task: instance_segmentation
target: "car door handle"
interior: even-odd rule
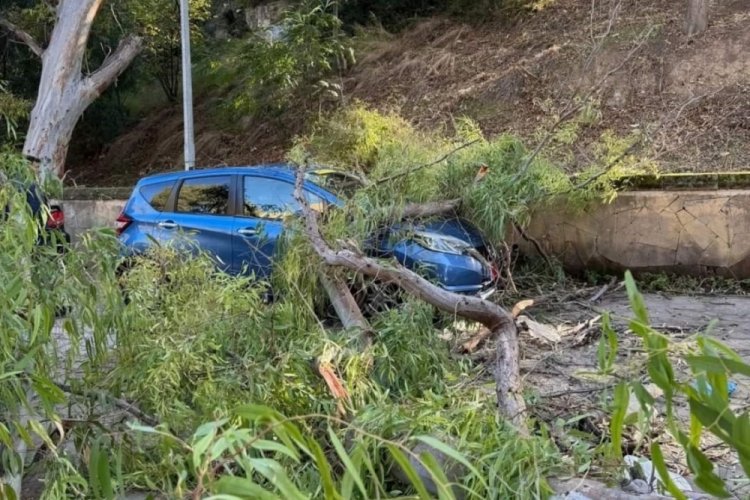
[[[258,234],[257,230],[253,228],[242,228],[244,229],[240,229],[236,232],[244,236],[254,236]]]
[[[174,229],[178,227],[179,226],[175,223],[171,221],[166,221],[158,223],[158,227],[165,229]]]

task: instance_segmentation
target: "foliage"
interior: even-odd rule
[[[406,204],[458,198],[462,200],[461,214],[476,223],[497,242],[503,241],[508,222],[524,223],[532,209],[561,197],[575,207],[596,200],[610,200],[623,171],[619,170],[598,177],[595,181],[574,185],[565,172],[540,155],[534,157],[519,138],[511,135],[503,135],[488,140],[475,123],[467,119],[456,121],[456,134],[451,137],[440,133],[419,131],[394,112],[381,113],[357,103],[322,118],[307,136],[299,138],[289,156],[292,161],[326,164],[366,174],[371,184],[350,202],[346,217],[333,215],[331,225],[340,227],[344,233],[337,236],[356,239],[372,233],[393,215],[393,208]],[[607,156],[618,154],[624,146],[613,139],[606,151]],[[489,171],[479,181],[476,177],[484,165]]]
[[[15,96],[8,91],[4,82],[0,81],[0,127],[4,128],[4,137],[0,134],[0,145],[7,142],[11,143],[17,141],[17,129],[19,121],[27,118],[30,106],[29,102]]]
[[[26,192],[34,179],[25,161],[8,153],[0,153],[0,263],[0,329],[3,333],[0,339],[0,405],[3,409],[0,438],[3,444],[3,468],[12,488],[19,488],[12,479],[22,476],[24,470],[23,451],[41,438],[53,456],[64,462],[66,453],[48,435],[48,427],[61,429],[60,405],[68,400],[61,387],[75,384],[100,371],[109,332],[117,324],[120,299],[113,280],[108,280],[116,261],[113,237],[107,232],[95,232],[84,238],[78,251],[60,255],[57,251],[58,237],[42,230],[46,212],[33,217],[26,202]],[[72,314],[55,329],[55,317],[64,308]],[[53,186],[45,186],[48,193]]]
[[[666,429],[674,440],[685,451],[688,467],[694,476],[695,484],[707,493],[720,497],[729,496],[723,481],[717,474],[711,461],[701,449],[701,441],[706,433],[712,434],[737,453],[740,463],[746,474],[750,475],[750,412],[734,409],[730,404],[728,387],[729,377],[750,376],[750,365],[729,347],[710,336],[710,330],[696,337],[687,345],[678,345],[650,325],[647,308],[631,274],[626,272],[625,283],[634,317],[629,324],[630,330],[641,339],[646,356],[646,370],[650,379],[661,391]],[[644,429],[650,429],[656,415],[662,411],[654,396],[648,392],[640,380],[626,380],[619,382],[614,394],[612,424],[612,455],[621,456],[621,439],[625,421],[635,422]],[[650,442],[651,457],[665,490],[676,498],[687,498],[670,479],[661,449],[660,440],[654,439]],[[608,373],[612,371],[614,355],[619,343],[606,322],[603,327],[606,335],[602,337],[599,360],[602,371]],[[676,404],[684,401],[689,405],[689,423],[682,422],[675,409]],[[640,404],[635,420],[627,415],[628,401],[632,396]],[[681,374],[678,370],[679,365],[686,365],[690,372]],[[638,443],[639,448],[649,443]]]
[[[50,246],[37,244],[41,226],[27,212],[23,187],[34,179],[25,161],[7,154],[0,158],[4,176],[18,182],[0,184],[0,206],[9,205],[9,215],[0,224],[0,330],[0,400],[5,411],[0,437],[4,445],[4,470],[45,475],[45,498],[112,498],[134,487],[179,497],[195,492],[216,495],[344,498],[377,496],[384,498],[415,492],[425,498],[425,485],[394,477],[394,468],[406,468],[413,481],[419,460],[445,499],[455,494],[448,481],[479,498],[502,498],[514,492],[529,497],[548,492],[544,477],[558,465],[557,451],[546,437],[521,438],[497,418],[493,395],[475,382],[482,369],[454,359],[434,327],[432,309],[414,301],[372,317],[378,338],[364,350],[350,333],[322,324],[314,310],[316,290],[295,284],[304,271],[304,251],[291,244],[285,269],[292,273],[292,279],[277,279],[278,295],[273,303],[264,303],[265,285],[218,273],[209,257],[184,258],[190,242],[180,239],[137,260],[117,278],[118,253],[111,231],[94,232],[61,256]],[[330,366],[349,394],[343,401],[332,394],[315,366]],[[20,442],[33,451],[31,436],[42,439],[50,453],[24,455]],[[445,463],[414,449],[419,442],[451,459]],[[48,425],[60,433],[50,438]]]
[[[334,3],[326,0],[307,0],[295,9],[286,12],[281,22],[281,37],[277,40],[265,33],[256,33],[245,39],[225,42],[228,46],[222,48],[220,57],[209,57],[198,69],[199,84],[227,96],[227,103],[223,108],[234,118],[245,115],[277,114],[289,108],[298,92],[303,91],[317,95],[321,102],[342,97],[339,84],[326,80],[355,61],[353,53],[340,29],[340,22],[333,12]]]
[[[128,0],[124,10],[130,23],[138,27],[145,38],[144,63],[146,71],[158,80],[168,100],[172,102],[177,100],[179,89],[179,77],[181,73],[181,46],[179,1],[171,0]],[[205,40],[199,25],[211,16],[211,0],[189,0],[191,48],[199,50]]]

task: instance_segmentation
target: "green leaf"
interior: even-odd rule
[[[625,272],[625,284],[631,308],[638,320],[644,325],[649,325],[650,322],[646,306],[642,296],[638,290],[634,279],[631,272],[629,270]]]
[[[618,340],[617,335],[611,325],[610,314],[605,312],[602,316],[602,335],[599,341],[597,352],[597,356],[599,369],[602,373],[609,373],[612,369],[617,355],[618,345]]]
[[[694,480],[695,484],[705,492],[718,497],[725,498],[730,496],[726,489],[723,481],[713,471],[714,466],[708,458],[695,446],[690,445],[685,448],[687,453],[687,458],[690,469],[695,475]]]
[[[280,442],[268,440],[258,440],[254,442],[251,448],[262,451],[273,451],[284,455],[299,463],[299,454],[296,449],[291,449]]]
[[[425,468],[428,470],[438,490],[438,496],[440,499],[451,500],[455,500],[455,496],[451,487],[450,488],[450,483],[440,465],[434,455],[428,452],[424,452],[420,454],[420,459]]]
[[[309,439],[308,444],[311,455],[315,462],[319,473],[324,493],[324,498],[327,500],[336,500],[342,498],[340,494],[337,491],[333,479],[330,465],[318,442],[313,439]]]
[[[618,459],[622,459],[622,437],[624,425],[624,420],[626,416],[630,393],[628,386],[625,382],[621,382],[615,387],[613,402],[613,409],[610,426],[611,437],[611,448],[612,456]]]
[[[105,453],[100,453],[98,462],[96,466],[98,481],[100,485],[102,493],[102,497],[108,500],[114,498],[114,494],[110,472],[110,466],[107,454]]]
[[[305,495],[296,487],[288,476],[285,469],[275,460],[264,458],[254,458],[249,460],[255,471],[263,476],[272,484],[276,487],[286,500],[306,500],[307,496]]]
[[[8,484],[4,484],[0,483],[0,497],[4,500],[17,500],[17,496],[15,490]]]
[[[734,433],[735,417],[730,411],[723,411],[727,408],[716,409],[709,406],[691,397],[689,397],[690,413],[698,418],[702,425],[721,439],[728,443]]]
[[[343,445],[330,426],[328,428],[328,435],[339,457],[342,461],[346,469],[351,475],[353,480],[364,498],[368,497],[366,488],[365,487],[360,476],[359,471],[354,465],[345,449]]]
[[[692,445],[696,446],[700,444],[700,440],[703,428],[703,426],[697,416],[691,413],[690,418],[690,435],[689,440]]]
[[[221,495],[210,497],[219,500],[220,498],[227,499],[229,495],[233,498],[267,500],[286,500],[286,499],[266,490],[250,479],[233,476],[222,476],[215,484],[214,490]]]
[[[736,419],[731,437],[731,443],[737,451],[741,464],[746,475],[750,478],[750,416],[747,412],[744,413]]]
[[[453,448],[439,440],[431,436],[425,435],[415,436],[414,439],[422,442],[456,461],[466,467],[486,489],[488,486],[482,475],[476,467],[468,461],[466,457]]]
[[[388,443],[386,446],[394,460],[408,478],[412,486],[415,488],[420,499],[425,500],[430,500],[431,498],[430,494],[428,493],[422,480],[419,476],[414,468],[404,454],[395,445]]]
[[[722,357],[701,355],[702,356],[686,356],[686,360],[688,364],[694,372],[703,372],[711,374],[724,374],[729,373],[750,376],[750,365],[741,361]]]
[[[643,411],[647,413],[651,411],[655,402],[653,397],[644,387],[640,382],[636,381],[631,383],[631,388]]]
[[[670,476],[666,466],[662,452],[658,443],[653,442],[651,446],[651,459],[663,485],[664,485],[666,489],[672,496],[678,500],[687,500],[685,494],[675,485]]]

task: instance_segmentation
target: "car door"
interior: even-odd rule
[[[238,273],[253,274],[260,279],[270,278],[274,256],[286,223],[290,217],[299,212],[301,208],[294,196],[294,186],[292,182],[283,179],[254,175],[243,175],[241,179],[240,190],[242,194],[241,205],[235,218],[234,235],[234,249],[233,270]],[[306,191],[306,195],[312,204],[323,204],[322,198]]]
[[[189,177],[185,178],[178,188],[171,212],[163,213],[158,225],[163,233],[168,233],[171,241],[180,248],[188,249],[194,252],[203,251],[215,259],[219,268],[223,270],[230,270],[232,263],[232,242],[233,219],[230,209],[232,205],[232,175],[212,175]]]

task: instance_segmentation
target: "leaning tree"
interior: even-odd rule
[[[83,65],[87,44],[93,21],[103,0],[59,0],[56,7],[56,21],[46,48],[26,31],[4,18],[0,18],[0,26],[25,45],[41,59],[42,69],[37,98],[30,116],[30,123],[22,152],[35,163],[41,175],[62,175],[69,143],[77,122],[88,106],[108,88],[136,57],[142,48],[142,40],[139,36],[129,35],[121,39],[117,48],[106,57],[98,69],[88,74],[84,74]]]

